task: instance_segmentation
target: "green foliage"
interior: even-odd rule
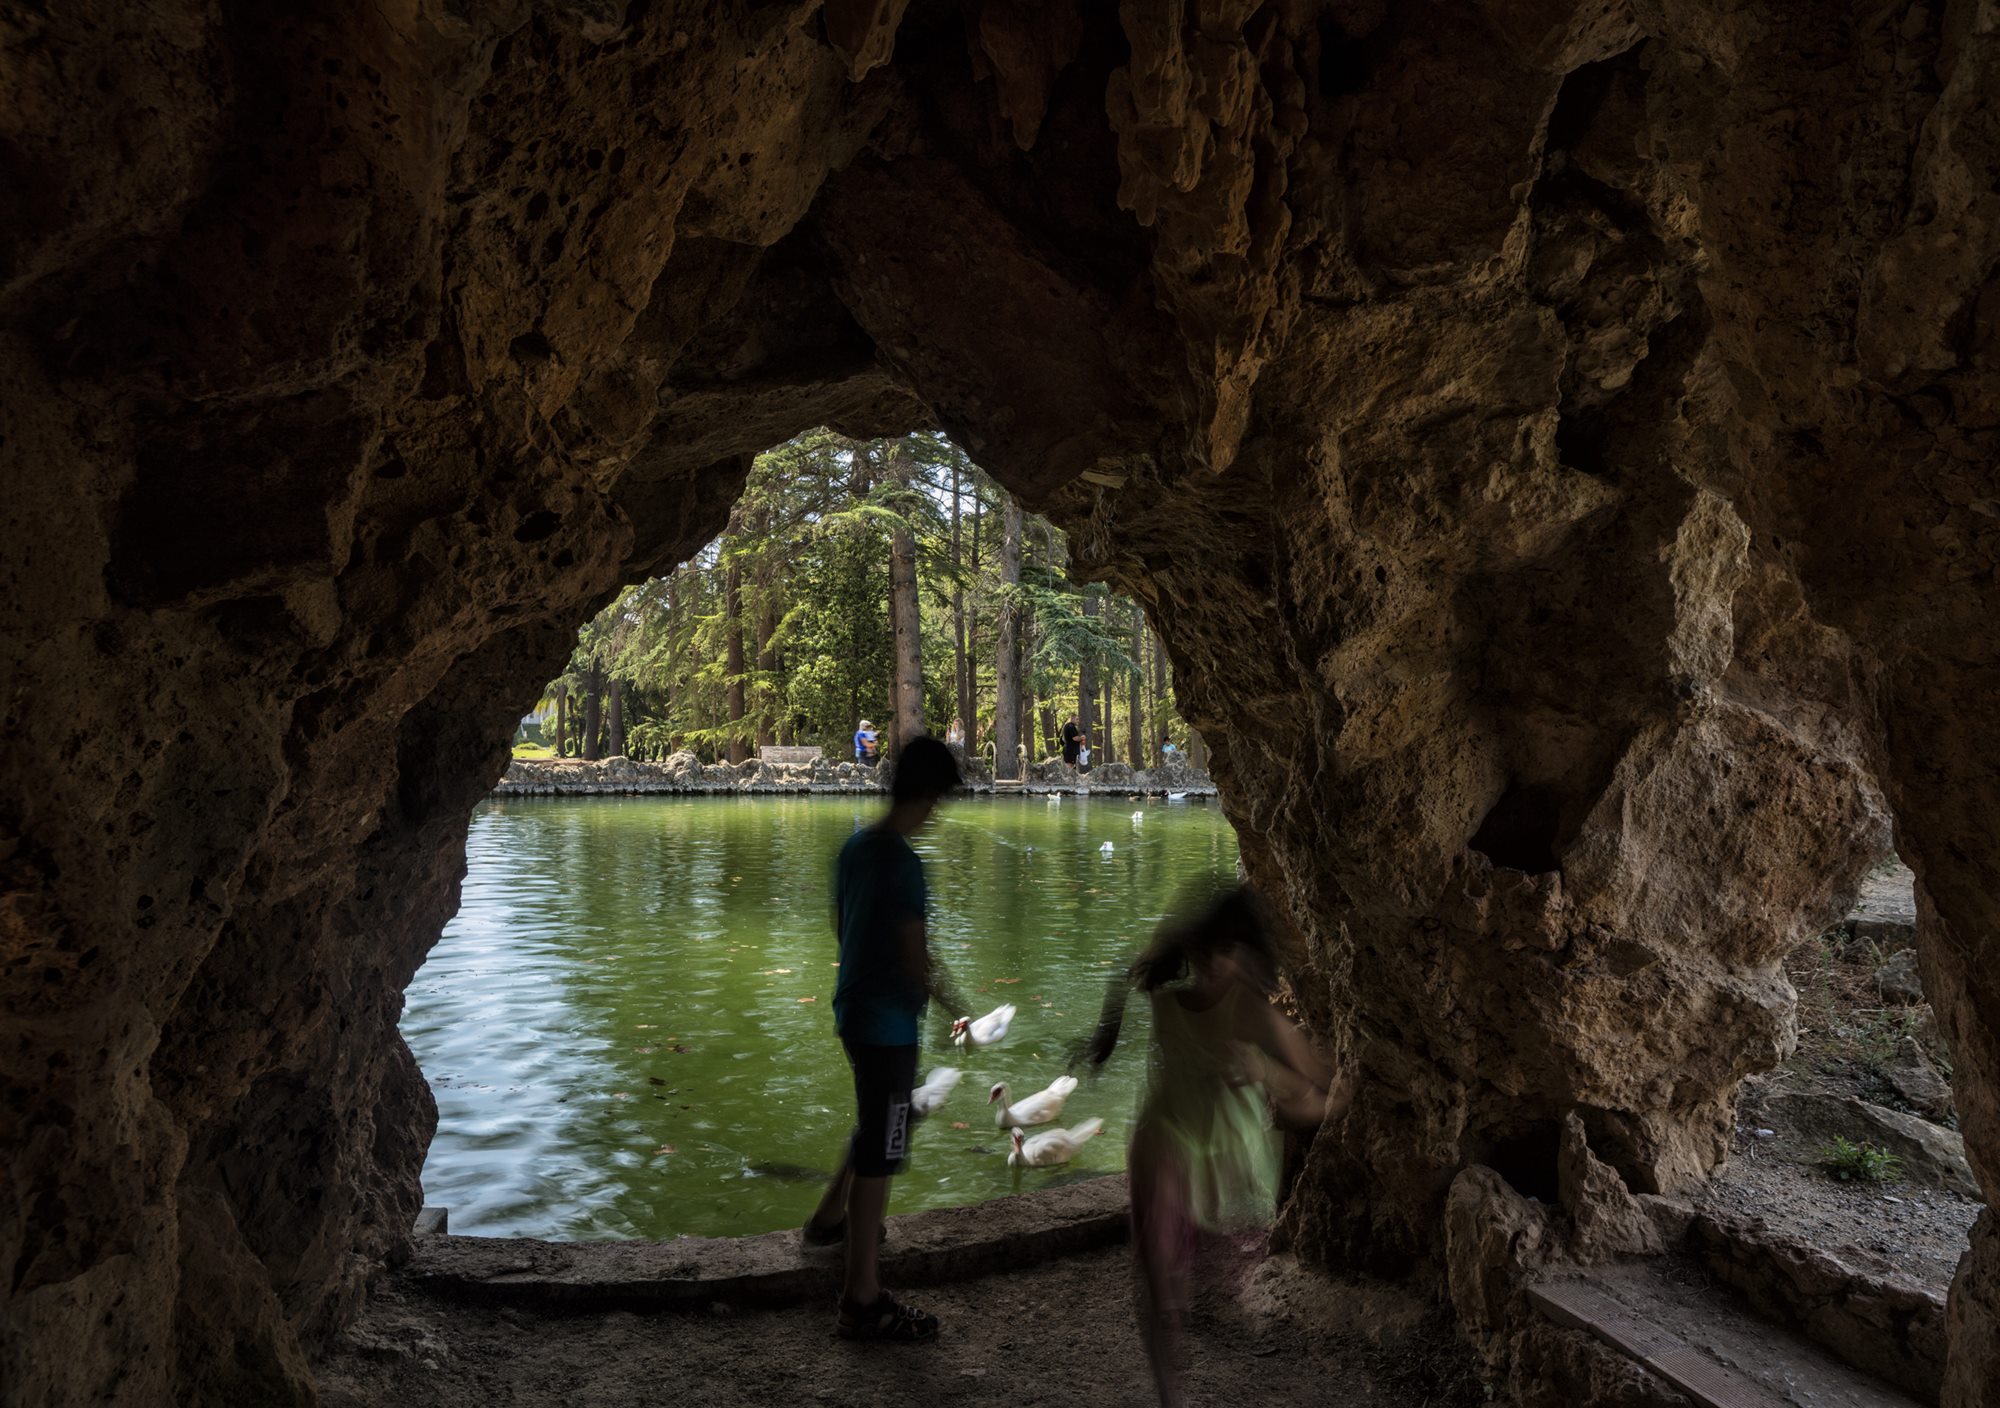
[[[566,701],[569,755],[578,755],[588,701],[597,700],[601,734],[608,735],[608,695],[613,679],[621,688],[627,753],[653,759],[686,747],[711,759],[761,736],[823,746],[831,758],[846,758],[857,719],[889,720],[894,643],[889,619],[889,544],[893,534],[907,531],[916,549],[925,717],[939,734],[957,710],[954,600],[964,607],[977,741],[992,718],[994,661],[1002,608],[1019,612],[1024,687],[1064,718],[1075,709],[1079,668],[1087,661],[1120,689],[1121,738],[1131,679],[1150,683],[1143,662],[1130,659],[1135,604],[1103,594],[1101,614],[1085,615],[1082,586],[1069,580],[1064,536],[1039,517],[1026,519],[1020,586],[1003,587],[998,560],[1006,496],[959,447],[935,431],[863,443],[822,428],[789,440],[756,460],[726,531],[673,572],[626,589],[580,629],[571,657],[536,709],[548,737],[554,736],[558,697]],[[1171,699],[1160,699],[1150,715],[1148,742],[1173,718]],[[742,637],[742,669],[729,673],[731,635]],[[731,685],[742,686],[743,717],[730,719]],[[738,584],[733,617],[728,586],[732,571]],[[959,533],[952,534],[955,485]]]
[[[1873,1183],[1891,1181],[1900,1175],[1902,1161],[1898,1155],[1869,1142],[1856,1143],[1841,1136],[1835,1136],[1820,1152],[1821,1166],[1835,1178],[1841,1181]]]

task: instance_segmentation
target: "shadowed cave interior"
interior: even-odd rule
[[[1785,952],[1836,921],[1891,842],[1915,872],[1920,976],[1950,1050],[1966,1159],[1986,1190],[2000,1177],[1999,815],[2000,559],[1996,25],[1970,0],[1866,10],[1720,3],[1029,5],[993,0],[242,7],[9,7],[0,166],[18,200],[0,248],[6,783],[0,845],[7,1219],[0,1375],[18,1402],[310,1402],[312,1363],[408,1239],[435,1107],[395,1027],[403,989],[456,904],[468,815],[501,774],[513,725],[612,591],[682,560],[722,527],[755,452],[817,423],[860,437],[938,424],[1068,536],[1084,572],[1136,597],[1165,642],[1253,878],[1277,899],[1307,966],[1296,995],[1310,1027],[1362,1076],[1353,1110],[1309,1149],[1278,1233],[1304,1265],[1394,1278],[1436,1298],[1520,1402],[1589,1402],[1617,1387],[1521,1297],[1542,1262],[1615,1256],[1632,1201],[1691,1190],[1728,1154],[1737,1090],[1795,1038]],[[1984,1213],[1951,1288],[1942,1403],[1982,1404],[2000,1383],[2000,1236]],[[1608,1170],[1525,1251],[1522,1195],[1557,1196],[1564,1164]]]

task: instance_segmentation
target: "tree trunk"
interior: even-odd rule
[[[1130,680],[1128,727],[1129,748],[1128,761],[1135,770],[1148,767],[1148,754],[1144,739],[1144,718],[1143,700],[1144,686],[1142,613],[1134,602],[1131,606],[1132,617],[1130,637],[1132,662]]]
[[[1102,683],[1103,695],[1103,751],[1102,762],[1109,763],[1118,761],[1115,743],[1115,670],[1107,669]],[[1107,601],[1106,608],[1107,619],[1110,613],[1110,605]],[[1093,762],[1100,761],[1094,753]]]
[[[584,703],[584,733],[582,741],[582,758],[587,761],[596,761],[600,756],[600,732],[602,720],[602,691],[601,676],[594,668],[586,680],[586,693]]]
[[[1040,720],[1041,732],[1039,750],[1042,756],[1053,756],[1060,752],[1057,741],[1058,721],[1055,708],[1044,705],[1040,710]]]
[[[1032,627],[1032,613],[1024,608],[1018,615],[1016,631],[1016,677],[1019,687],[1020,703],[1017,716],[1019,740],[1024,761],[1031,764],[1040,757],[1033,735],[1036,712],[1036,700],[1034,688],[1026,664]]]
[[[623,683],[614,676],[609,685],[608,756],[618,757],[627,755],[623,711]]]
[[[971,749],[975,735],[975,724],[972,679],[968,666],[963,568],[961,549],[961,469],[956,455],[953,460],[952,481],[951,549],[954,578],[952,601],[954,639],[954,697],[959,721],[965,729],[967,748]]]
[[[741,616],[741,568],[733,559],[727,569],[725,589],[726,639],[726,659],[725,663],[727,715],[730,726],[727,748],[727,761],[733,764],[743,762],[748,754],[741,727],[746,712],[744,686],[745,653]]]
[[[1079,726],[1091,744],[1093,762],[1100,760],[1104,740],[1098,736],[1097,721],[1098,693],[1098,674],[1094,656],[1087,654],[1079,665]],[[1087,618],[1095,618],[1099,615],[1097,589],[1094,585],[1087,585],[1083,591],[1082,614]]]
[[[669,753],[678,751],[682,741],[676,709],[680,687],[681,653],[678,646],[673,655],[666,687],[664,719],[666,726],[664,745]],[[679,599],[680,568],[668,577],[668,614],[674,630],[678,630],[680,604]]]
[[[1019,659],[1019,611],[1017,597],[1010,589],[1019,584],[1022,512],[1018,504],[1010,498],[1005,508],[1000,567],[1003,595],[998,614],[998,640],[996,653],[995,780],[1017,780],[1022,776],[1019,767],[1020,722]]]
[[[776,742],[776,708],[770,683],[778,668],[777,654],[770,644],[776,628],[775,609],[770,600],[767,587],[758,622],[758,644],[757,669],[765,684],[761,695],[757,740],[760,746],[770,746]]]
[[[893,637],[895,673],[893,699],[894,746],[899,749],[925,731],[919,608],[914,537],[911,528],[900,524],[891,533],[890,580],[890,615]],[[907,441],[896,441],[890,452],[891,473],[904,486],[911,484],[913,469]]]
[[[559,758],[566,756],[566,744],[568,724],[568,692],[564,688],[556,693],[557,708],[555,734],[555,756]]]
[[[1153,716],[1152,743],[1157,747],[1160,737],[1168,732],[1166,717],[1170,699],[1167,658],[1162,637],[1152,633],[1153,687]]]
[[[980,654],[977,632],[978,594],[977,589],[967,603],[965,612],[967,647],[967,691],[973,712],[965,720],[969,746],[978,738],[977,718],[980,702],[978,677]],[[971,558],[967,572],[977,584],[982,557],[983,500],[976,483],[973,487]]]

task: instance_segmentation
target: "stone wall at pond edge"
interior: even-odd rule
[[[779,764],[752,759],[739,764],[707,764],[685,750],[660,761],[640,761],[620,756],[591,762],[513,759],[495,790],[496,795],[722,794],[729,793],[856,793],[885,791],[888,771],[824,758],[808,764]],[[1057,792],[1090,795],[1215,795],[1215,785],[1205,772],[1182,764],[1136,771],[1126,764],[1108,763],[1083,772],[1056,759],[1029,765],[1029,777],[1018,790],[1037,795]],[[996,792],[989,767],[960,756],[968,792]]]

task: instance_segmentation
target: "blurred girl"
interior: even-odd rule
[[[1266,1227],[1274,1213],[1280,1157],[1271,1108],[1291,1123],[1313,1125],[1340,1115],[1351,1096],[1351,1081],[1334,1081],[1333,1072],[1270,1000],[1279,978],[1276,946],[1260,902],[1246,886],[1214,898],[1193,917],[1168,921],[1107,995],[1099,1025],[1076,1055],[1101,1067],[1117,1043],[1127,997],[1134,989],[1150,998],[1152,1021],[1148,1079],[1128,1151],[1132,1230],[1140,1298],[1141,1328],[1162,1405],[1181,1403],[1177,1357],[1191,1265],[1198,1234]]]

